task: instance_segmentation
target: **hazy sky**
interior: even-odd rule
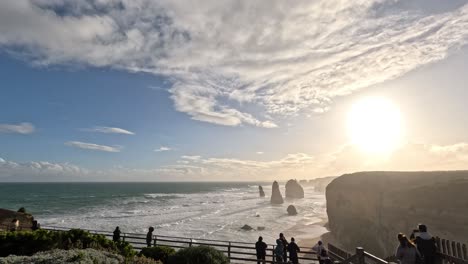
[[[19,0],[0,2],[0,181],[66,181],[117,180],[122,181],[159,180],[171,181],[190,180],[261,180],[320,177],[364,170],[433,170],[468,169],[468,0],[370,0],[348,1],[337,0],[275,1],[206,0],[201,2],[170,0]],[[352,140],[349,133],[350,111],[365,98],[380,98],[390,102],[400,117],[398,144],[383,153],[368,152]],[[368,131],[381,124],[362,119]],[[382,115],[384,125],[390,122]]]

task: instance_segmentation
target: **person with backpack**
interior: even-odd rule
[[[281,240],[283,247],[283,261],[286,262],[287,262],[287,252],[288,244],[289,244],[285,237],[283,233],[280,233],[279,235],[279,239]]]
[[[117,226],[113,232],[113,241],[116,242],[120,241],[120,236],[121,232],[119,228],[119,226]]]
[[[320,252],[320,258],[323,264],[332,264],[332,262],[330,258],[326,249],[324,248],[322,248]]]
[[[255,245],[256,251],[257,260],[257,264],[265,263],[266,255],[267,244],[264,241],[263,243],[263,238],[260,236],[258,239],[258,240]]]
[[[323,243],[322,241],[318,241],[318,243],[311,249],[316,252],[317,258],[319,262],[319,264],[324,264],[322,258],[321,260],[321,255],[322,249],[324,249]]]
[[[422,256],[424,264],[434,264],[436,256],[437,250],[436,242],[434,238],[427,230],[427,226],[423,224],[419,224],[418,227],[418,232],[414,234],[415,238],[414,241],[416,245],[418,250]]]
[[[276,262],[282,263],[283,262],[284,248],[283,244],[281,240],[282,239],[277,239],[276,242],[277,244],[274,250],[275,258]]]

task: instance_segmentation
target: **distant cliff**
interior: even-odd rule
[[[468,171],[452,171],[450,172],[364,172],[344,175],[332,181],[326,188],[327,210],[331,235],[344,247],[349,250],[353,250],[357,246],[362,246],[368,251],[382,257],[386,257],[393,254],[397,245],[396,238],[398,231],[409,235],[419,222],[426,224],[433,235],[461,242],[468,242]]]

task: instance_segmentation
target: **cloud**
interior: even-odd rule
[[[100,145],[92,143],[88,143],[76,141],[70,141],[65,143],[66,146],[74,147],[84,149],[90,150],[94,150],[106,152],[119,152],[121,151],[121,147],[112,146]]]
[[[261,151],[257,151],[259,152],[256,152],[256,154],[261,155],[265,153]]]
[[[373,0],[353,1],[329,0],[284,2],[279,0],[258,1],[208,0],[198,4],[191,4],[185,1],[115,0],[100,1],[84,0],[36,0],[32,1],[2,1],[0,11],[0,47],[25,58],[37,65],[66,64],[76,63],[101,67],[110,67],[135,72],[145,72],[167,77],[172,86],[169,90],[176,110],[186,113],[195,120],[230,126],[247,125],[270,128],[278,126],[276,119],[302,113],[317,114],[327,111],[333,99],[400,76],[419,67],[442,59],[467,43],[468,31],[468,5],[454,5],[439,12],[428,12],[414,8],[406,10],[395,9],[395,0]]]
[[[171,148],[163,146],[160,147],[154,150],[156,152],[163,152],[172,150]]]
[[[91,128],[82,130],[90,132],[95,132],[111,134],[120,134],[135,135],[135,133],[121,128],[113,127],[98,126]]]
[[[44,161],[17,162],[5,160],[0,158],[0,181],[76,181],[85,180],[89,173],[89,171],[78,166],[68,163],[56,163]]]
[[[0,124],[0,133],[11,133],[26,134],[30,134],[34,132],[35,131],[35,127],[30,123],[22,123],[18,124]]]

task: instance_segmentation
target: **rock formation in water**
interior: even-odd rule
[[[287,211],[288,215],[297,215],[297,211],[294,205],[290,205],[287,207]]]
[[[253,228],[250,226],[246,224],[246,226],[245,224],[242,228],[241,226],[241,230],[248,231],[250,231],[254,229],[255,228]]]
[[[259,186],[259,193],[260,197],[265,197],[265,194],[263,189],[262,186]]]
[[[274,204],[282,204],[284,202],[283,199],[282,195],[280,191],[278,182],[276,181],[274,181],[272,187],[271,203]]]
[[[352,252],[356,246],[363,246],[365,250],[382,257],[387,257],[393,254],[398,243],[395,238],[400,231],[409,236],[418,223],[426,224],[430,233],[435,236],[455,241],[465,242],[468,235],[467,225],[468,221],[468,171],[453,171],[451,172],[364,172],[344,175],[336,179],[328,185],[326,192],[328,218],[331,235],[346,249]]]
[[[297,180],[290,180],[286,183],[285,188],[286,189],[285,194],[286,198],[304,198],[304,191],[302,187],[298,182]]]

